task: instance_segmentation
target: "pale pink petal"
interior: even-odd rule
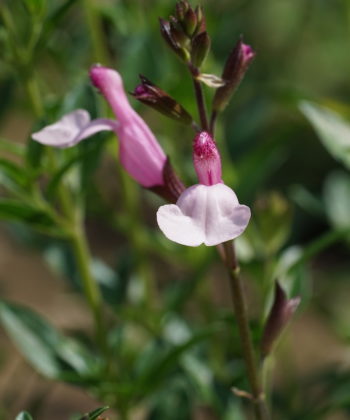
[[[197,246],[203,243],[208,246],[214,246],[237,237],[244,231],[248,224],[250,217],[250,209],[246,206],[239,204],[235,193],[230,188],[223,184],[218,184],[210,186],[200,184],[188,188],[180,197],[176,205],[168,205],[160,207],[157,214],[158,225],[168,239],[184,245],[193,246]]]
[[[91,121],[89,113],[86,110],[78,109],[62,117],[60,120],[53,124],[47,126],[37,132],[32,134],[32,138],[40,143],[51,146],[62,148],[71,147],[78,143],[82,140],[95,134],[98,132],[106,130],[117,130],[117,121],[106,119],[96,119]]]
[[[191,246],[200,246],[204,241],[204,233],[200,226],[197,226],[189,216],[184,215],[180,208],[174,204],[166,205],[160,207],[157,213],[157,220],[159,226],[167,238],[182,245]]]
[[[164,184],[163,174],[163,170],[166,160],[166,156],[151,130],[142,118],[134,111],[129,102],[125,91],[122,79],[118,72],[112,69],[98,65],[94,65],[90,71],[90,77],[92,82],[100,91],[110,105],[120,124],[116,131],[119,140],[120,148],[120,159],[121,163],[128,173],[138,182],[145,187],[152,187]]]

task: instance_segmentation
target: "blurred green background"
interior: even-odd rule
[[[234,188],[241,202],[253,207],[253,224],[238,245],[246,276],[252,280],[252,301],[259,299],[261,291],[267,299],[276,273],[292,295],[301,294],[303,303],[300,315],[287,334],[288,338],[277,353],[272,385],[276,419],[313,419],[342,420],[350,417],[350,369],[349,362],[350,316],[348,301],[350,296],[349,279],[350,178],[346,168],[329,154],[300,110],[300,101],[307,99],[327,106],[350,119],[350,2],[346,0],[207,0],[203,1],[208,31],[212,38],[212,50],[202,71],[220,75],[226,58],[240,35],[257,52],[256,57],[243,82],[226,111],[219,118],[216,139],[221,149],[225,182]],[[31,132],[46,122],[53,122],[65,112],[79,107],[89,109],[92,114],[102,116],[109,112],[103,101],[89,85],[88,68],[96,61],[115,68],[123,75],[127,92],[138,84],[138,74],[142,74],[165,90],[196,115],[191,82],[186,68],[166,47],[159,33],[158,17],[168,17],[176,2],[164,0],[88,0],[82,1],[6,0],[1,4],[0,49],[0,138],[26,144]],[[87,202],[88,231],[94,253],[114,267],[117,259],[119,273],[139,258],[126,231],[119,228],[122,221],[101,217],[105,209],[97,199],[102,197],[110,212],[125,211],[115,166],[110,154],[102,154],[102,145],[107,144],[110,152],[116,148],[114,141],[103,137],[95,161],[89,162],[84,186]],[[126,184],[144,206],[141,216],[157,245],[151,252],[157,263],[157,274],[162,288],[176,280],[181,286],[194,272],[200,275],[202,262],[209,256],[215,258],[211,250],[187,250],[160,239],[155,227],[154,212],[159,200],[126,180]],[[131,102],[149,124],[184,180],[189,184],[196,182],[191,160],[192,130],[168,120],[130,98]],[[210,272],[214,284],[198,287],[196,294],[201,315],[190,307],[185,316],[189,323],[204,323],[215,317],[212,310],[206,310],[206,287],[217,290],[219,305],[224,292],[215,284],[215,263]],[[3,231],[7,240],[9,234],[36,249],[43,249],[49,242],[11,224]],[[239,408],[235,407],[235,420],[241,420]],[[208,106],[213,93],[206,87]],[[94,147],[95,138],[82,147]],[[229,383],[230,379],[223,374],[221,383]],[[1,279],[6,286],[7,276],[5,271]],[[35,100],[38,96],[44,102],[39,106]],[[167,263],[160,262],[168,252]],[[176,270],[168,274],[168,266]],[[240,367],[237,376],[242,379]]]

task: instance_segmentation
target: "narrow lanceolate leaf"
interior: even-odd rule
[[[2,185],[9,190],[20,192],[21,191],[25,191],[28,183],[28,177],[26,171],[21,167],[13,162],[12,161],[0,158],[0,185]]]
[[[85,348],[76,341],[64,336],[37,313],[26,307],[1,300],[0,303],[0,322],[24,357],[32,364],[35,369],[45,376],[52,379],[62,379],[70,374],[69,378],[75,378],[88,376],[95,366],[95,360]]]
[[[330,154],[336,159],[341,162],[350,170],[350,123],[337,113],[327,108],[308,101],[301,101],[300,108],[303,113],[308,119],[314,128],[323,144]]]
[[[100,407],[82,416],[79,420],[97,420],[105,411],[109,409],[108,405],[103,407]]]
[[[53,228],[55,227],[55,223],[48,213],[29,204],[18,200],[9,199],[0,199],[0,220],[14,221],[27,224],[35,228],[42,229]]]

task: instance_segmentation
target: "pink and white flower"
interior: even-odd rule
[[[222,180],[221,161],[215,142],[208,132],[201,132],[195,137],[193,147],[193,156],[194,166],[200,183],[185,190],[175,204],[161,206],[157,213],[157,221],[160,228],[167,238],[182,245],[197,246],[204,244],[208,246],[214,246],[233,239],[241,235],[246,228],[250,218],[250,208],[240,204],[234,191],[224,184]]]
[[[101,92],[110,105],[118,121],[107,119],[96,119],[91,121],[89,113],[81,109],[76,110],[64,116],[57,122],[44,128],[31,136],[33,139],[43,144],[62,148],[71,147],[90,136],[104,130],[113,130],[119,138],[120,161],[125,170],[140,184],[146,188],[164,186],[163,171],[166,161],[166,155],[148,126],[144,121],[132,108],[129,103],[124,89],[122,80],[118,72],[109,68],[96,65],[90,69],[90,77],[93,83]]]

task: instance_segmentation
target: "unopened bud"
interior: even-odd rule
[[[200,67],[206,58],[207,55],[210,49],[211,41],[209,36],[206,32],[202,32],[193,38],[192,42],[191,57],[191,61],[194,66],[198,68],[200,68]]]
[[[186,13],[183,22],[184,28],[188,36],[191,37],[195,31],[197,26],[197,18],[196,14],[192,8],[190,6]]]
[[[187,124],[191,124],[193,120],[190,114],[174,99],[167,94],[167,93],[151,82],[144,76],[140,75],[141,84],[137,86],[132,94],[136,99],[145,104],[155,109],[165,115],[182,123]]]
[[[273,347],[291,319],[300,302],[300,298],[296,297],[288,300],[285,293],[277,281],[276,282],[274,301],[269,315],[266,322],[261,343],[261,352],[263,357],[269,356]]]
[[[177,19],[181,22],[184,20],[185,16],[186,13],[189,8],[189,5],[187,1],[179,1],[176,5],[176,15]]]
[[[243,43],[242,39],[240,39],[232,51],[227,60],[222,75],[222,79],[226,81],[225,85],[217,90],[213,100],[213,107],[214,111],[221,111],[226,107],[232,95],[239,85],[255,55],[255,53],[250,46]]]
[[[170,16],[170,28],[171,36],[172,38],[179,47],[186,48],[189,44],[189,39],[183,30],[181,26],[174,17]]]
[[[204,14],[202,6],[197,6],[195,10],[195,12],[197,19],[197,27],[195,33],[198,34],[199,34],[206,31],[206,23]]]
[[[214,140],[208,132],[203,131],[196,135],[193,142],[193,156],[194,166],[200,183],[208,186],[217,184],[222,182],[222,177],[221,160],[220,155]]]
[[[159,19],[160,25],[161,35],[169,46],[181,59],[187,63],[188,62],[190,57],[189,53],[186,49],[181,47],[178,42],[174,39],[172,34],[171,31],[171,27],[170,22],[161,18]]]

